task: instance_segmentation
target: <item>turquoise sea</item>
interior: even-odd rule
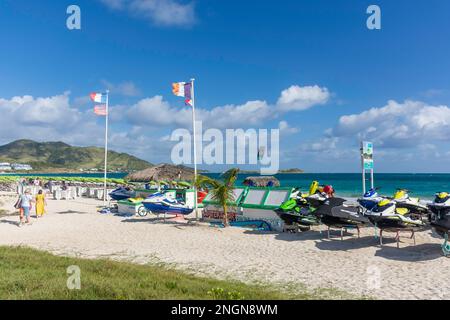
[[[380,188],[379,193],[385,195],[392,195],[396,188],[405,188],[409,190],[411,196],[427,199],[432,199],[435,193],[439,191],[450,191],[450,174],[410,174],[380,173],[375,175],[375,186]],[[331,184],[335,188],[337,195],[348,197],[357,197],[361,195],[362,191],[362,187],[361,174],[355,173],[305,173],[303,174],[279,174],[275,176],[280,180],[282,186],[299,187],[303,190],[307,191],[312,181],[316,180],[323,184]],[[101,172],[96,174],[64,174],[64,176],[77,177],[77,176],[90,177],[104,177]],[[123,173],[109,173],[108,178],[122,178],[127,174]],[[247,176],[253,176],[256,174],[240,174],[237,183],[239,186]],[[217,173],[209,173],[208,175],[214,178],[217,178],[221,175]],[[40,176],[62,176],[62,174],[40,174]],[[34,176],[37,174],[30,174],[27,176]],[[369,180],[367,184],[369,187]]]
[[[450,174],[410,174],[380,173],[374,175],[375,186],[379,188],[379,193],[383,195],[392,195],[397,188],[404,188],[410,190],[410,196],[426,199],[433,199],[435,193],[441,191],[450,191]],[[329,184],[333,186],[337,195],[347,197],[359,197],[362,193],[362,178],[360,173],[305,173],[303,174],[280,174],[276,175],[282,186],[289,186],[300,187],[302,190],[307,191],[312,181],[317,180],[321,185]],[[370,189],[370,183],[368,175],[366,175],[366,186]],[[242,183],[243,179],[248,175],[241,175],[238,183]],[[219,174],[210,174],[215,177]]]

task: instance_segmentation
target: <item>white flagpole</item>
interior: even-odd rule
[[[191,79],[192,89],[191,87],[192,93],[192,110],[193,132],[193,136],[194,162],[194,182],[197,180],[197,143],[196,139],[195,110],[195,94],[194,85],[195,79]],[[196,219],[197,222],[198,220],[197,195],[197,189],[194,183],[194,188],[193,186],[194,194],[194,207]]]
[[[109,108],[109,90],[107,90],[106,93],[106,107],[105,128],[105,153],[104,174],[104,201],[103,205],[106,206],[107,198],[107,167],[108,147],[108,128]]]

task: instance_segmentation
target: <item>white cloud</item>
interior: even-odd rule
[[[143,17],[150,20],[155,24],[163,26],[189,26],[196,22],[194,2],[184,3],[174,0],[99,0],[109,7],[115,10],[125,10],[134,15]]]
[[[124,107],[119,109],[119,113],[123,114],[124,109],[127,117],[132,124],[143,126],[149,126],[153,125],[160,126],[179,125],[184,126],[191,122],[190,113],[190,109],[186,108],[174,108],[166,101],[164,101],[162,96],[155,96],[151,98],[146,98],[139,101],[131,107]]]
[[[159,126],[173,126],[190,127],[192,123],[192,112],[190,107],[173,107],[159,95],[141,100],[131,107],[121,106],[112,108],[113,115],[123,115],[124,111],[131,123],[136,125]],[[216,107],[210,110],[199,108],[196,109],[196,121],[202,121],[204,127],[211,127],[224,129],[227,128],[235,128],[261,125],[266,120],[270,118],[272,113],[267,103],[263,101],[250,101],[241,105],[229,105]]]
[[[51,97],[41,98],[43,97],[36,98],[27,95],[21,97],[17,96],[10,99],[0,99],[0,110],[2,110],[2,121],[6,122],[13,120],[13,122],[20,125],[39,126],[50,125],[59,128],[69,127],[80,120],[80,114],[77,110],[70,107],[68,93],[65,94]]]
[[[16,139],[25,138],[43,141],[47,141],[51,140],[56,141],[65,141],[69,143],[80,144],[90,143],[95,145],[97,137],[101,137],[101,128],[97,126],[93,113],[84,113],[75,108],[71,107],[69,99],[69,92],[63,94],[50,97],[17,96],[10,99],[0,99],[0,110],[2,114],[0,118],[0,135],[3,142],[9,142]]]
[[[288,123],[288,122],[283,120],[279,122],[279,129],[281,134],[294,134],[300,132],[300,129],[295,127],[291,127]]]
[[[338,138],[334,137],[324,137],[315,142],[305,143],[300,146],[300,150],[306,152],[312,152],[316,153],[329,152],[337,148],[337,144],[339,140]]]
[[[207,109],[199,107],[196,108],[196,117],[197,121],[202,121],[204,127],[224,129],[229,128],[236,128],[255,127],[260,126],[266,122],[277,118],[281,114],[280,107],[283,111],[306,110],[292,107],[301,103],[308,103],[309,108],[319,104],[323,104],[329,99],[323,96],[328,94],[328,90],[317,86],[311,87],[305,87],[293,86],[288,89],[283,91],[280,99],[283,103],[282,107],[279,105],[271,105],[262,100],[255,100],[246,102],[242,104],[232,104],[221,106],[217,106],[211,109]],[[162,96],[158,95],[153,97],[143,99],[139,101],[131,107],[121,106],[112,107],[112,119],[121,119],[125,113],[130,122],[137,125],[175,126],[190,127],[192,122],[190,108],[181,106],[173,107]],[[279,128],[286,133],[295,133],[300,132],[298,128],[290,127],[286,121],[279,122]],[[318,90],[324,94],[313,93],[308,94],[309,93]],[[298,89],[302,92],[299,94],[294,94]],[[291,109],[287,109],[288,103]]]
[[[217,107],[210,110],[200,109],[198,119],[210,123],[209,127],[224,128],[230,128],[256,126],[260,125],[265,121],[272,118],[273,114],[269,105],[264,101],[256,100],[247,102],[241,105],[229,105]]]
[[[372,108],[358,114],[347,115],[340,118],[337,126],[333,129],[332,134],[336,136],[349,137],[356,137],[359,139],[370,139],[379,146],[390,147],[410,147],[436,140],[445,140],[450,141],[450,108],[446,106],[434,106],[418,101],[412,101],[408,100],[402,103],[391,100],[385,106],[377,108]]]
[[[68,92],[63,94],[50,97],[34,97],[29,95],[13,97],[9,99],[0,98],[0,111],[2,115],[0,119],[0,145],[19,139],[29,139],[37,141],[62,141],[72,145],[83,146],[104,146],[104,125],[103,118],[96,117],[91,107],[85,112],[71,105],[77,103],[84,102],[83,97],[75,98],[72,103]],[[149,134],[148,128],[140,126],[130,126],[129,124],[124,127],[112,122],[109,139],[111,150],[126,152],[151,161],[167,161],[171,145],[167,143],[161,143],[161,138],[153,132]]]
[[[278,109],[283,112],[294,111],[300,111],[305,110],[317,105],[322,105],[328,102],[330,98],[330,94],[327,88],[322,88],[317,85],[311,86],[306,86],[302,87],[297,85],[293,85],[287,89],[282,91],[281,95],[278,100],[277,105]]]

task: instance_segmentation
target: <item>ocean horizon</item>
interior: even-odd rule
[[[374,175],[375,187],[379,188],[379,193],[386,196],[392,196],[397,188],[404,188],[409,190],[412,197],[419,197],[425,199],[432,199],[436,192],[445,191],[450,191],[450,174],[442,173],[377,173]],[[280,182],[282,187],[297,187],[306,192],[309,188],[312,181],[319,181],[320,184],[332,185],[336,191],[337,195],[345,197],[359,197],[362,193],[362,180],[361,173],[282,173],[274,175]],[[16,173],[14,174],[0,174],[1,175],[33,176],[50,177],[91,177],[102,178],[104,173],[68,173],[64,174],[60,173],[26,173],[20,174]],[[246,177],[258,175],[257,173],[240,174],[236,184],[241,185]],[[127,173],[109,173],[107,178],[114,178],[118,179],[126,177]],[[221,173],[202,173],[205,175],[215,178],[219,178]],[[366,187],[370,188],[369,175],[366,175]]]

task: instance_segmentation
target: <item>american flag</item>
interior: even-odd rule
[[[107,115],[106,106],[107,105],[98,105],[94,107],[94,113],[97,115],[101,116],[105,116]]]

